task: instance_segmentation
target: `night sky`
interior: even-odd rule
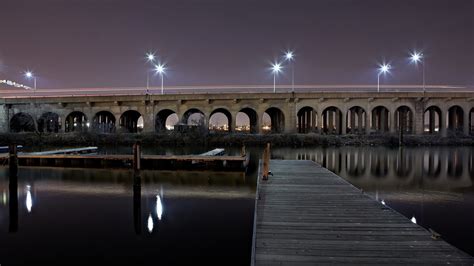
[[[285,49],[294,49],[296,54],[296,84],[376,84],[376,65],[384,59],[394,65],[393,74],[384,81],[388,84],[421,84],[421,71],[408,63],[407,56],[412,48],[423,50],[426,56],[427,84],[474,85],[474,0],[253,0],[40,0],[1,0],[0,13],[0,77],[27,83],[20,74],[27,67],[38,74],[38,88],[81,87],[144,86],[148,67],[143,55],[148,51],[156,51],[159,58],[167,63],[169,67],[165,85],[273,84],[273,78],[268,69],[270,62],[279,58]],[[289,71],[278,79],[279,84],[289,83]],[[152,84],[159,85],[159,78],[155,77]]]

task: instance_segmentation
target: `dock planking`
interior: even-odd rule
[[[123,154],[49,154],[19,153],[17,157],[20,166],[30,166],[71,167],[111,168],[118,168],[129,167],[133,161],[133,155]],[[247,166],[249,158],[246,156],[233,156],[223,155],[219,156],[211,155],[141,155],[141,163],[143,169],[191,169],[195,163],[201,163],[201,168],[210,169],[237,170],[244,170]],[[5,164],[8,160],[8,154],[0,155],[0,162],[4,161]]]
[[[259,180],[257,187],[257,198],[252,251],[252,265],[300,265],[345,264],[379,265],[384,264],[422,264],[439,265],[444,264],[473,265],[474,258],[440,239],[434,240],[429,231],[411,222],[405,217],[384,205],[374,200],[337,175],[311,161],[291,160],[272,160],[269,165],[274,176],[270,176],[268,181]]]

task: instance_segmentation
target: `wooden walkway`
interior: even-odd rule
[[[394,264],[410,265],[417,264],[439,265],[443,264],[466,265],[474,265],[474,258],[440,239],[434,240],[429,232],[420,226],[412,223],[405,217],[371,198],[335,174],[311,161],[279,160],[272,160],[269,167],[275,176],[270,176],[268,181],[259,181],[257,186],[257,202],[252,255],[252,265],[306,265],[339,264],[387,265]]]
[[[133,155],[114,154],[110,155],[95,154],[91,155],[85,154],[53,154],[19,153],[17,157],[20,166],[38,166],[61,167],[80,167],[103,168],[127,168],[133,163]],[[223,155],[219,156],[211,155],[141,155],[141,161],[142,169],[190,169],[199,167],[205,169],[237,170],[242,171],[247,167],[249,160],[249,156],[231,156]],[[9,154],[0,154],[0,164],[7,164]]]

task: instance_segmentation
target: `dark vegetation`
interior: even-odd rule
[[[240,146],[243,144],[251,146],[261,146],[270,141],[273,146],[288,147],[327,146],[374,146],[378,145],[391,146],[398,146],[399,142],[398,135],[383,134],[379,135],[343,135],[295,134],[253,134],[203,133],[198,131],[194,132],[181,133],[177,132],[163,134],[151,133],[142,133],[138,134],[126,133],[107,134],[87,133],[12,133],[0,134],[0,145],[7,145],[13,143],[26,146],[57,145],[67,146],[90,145],[127,145],[132,144],[139,140],[146,145],[154,145],[175,147],[192,146]],[[403,139],[404,145],[408,146],[445,145],[474,145],[474,137],[452,136],[446,137],[423,135],[405,135]]]

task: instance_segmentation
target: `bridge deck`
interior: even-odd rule
[[[314,265],[334,263],[339,264],[448,264],[446,263],[473,265],[474,258],[468,255],[440,239],[434,240],[429,232],[420,226],[412,223],[405,217],[369,197],[337,175],[311,161],[271,160],[270,168],[274,175],[267,181],[259,181],[257,192],[259,199],[257,204],[254,235],[253,262],[257,265]]]

